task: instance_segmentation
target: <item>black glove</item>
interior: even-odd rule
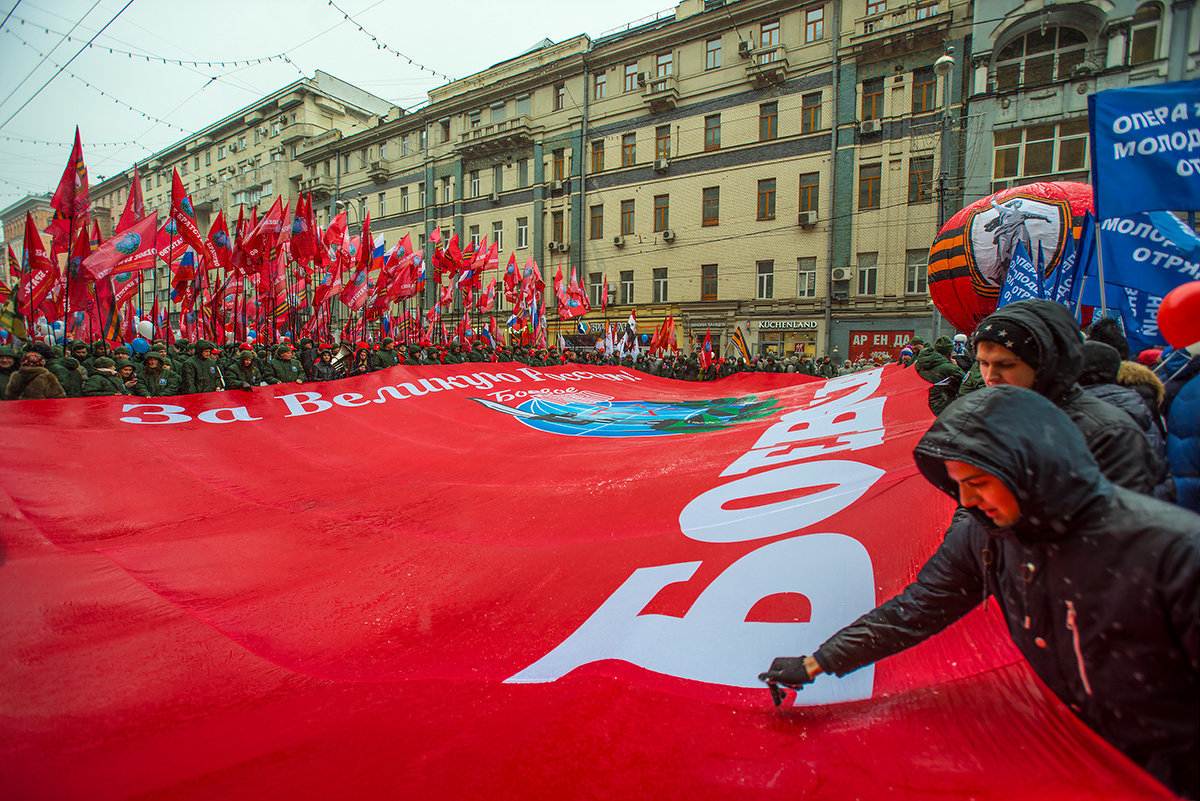
[[[799,691],[804,685],[809,684],[813,681],[804,665],[806,655],[797,657],[778,657],[773,660],[768,671],[759,674],[759,679],[767,684],[775,705],[780,707],[785,697],[785,692],[781,690],[779,685]]]

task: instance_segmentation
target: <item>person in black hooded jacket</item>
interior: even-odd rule
[[[1083,368],[1083,341],[1077,323],[1065,306],[1050,301],[1034,299],[1021,301],[1005,306],[982,321],[973,336],[977,362],[986,386],[1009,384],[1031,389],[1047,398],[1068,415],[1080,430],[1103,474],[1113,483],[1142,493],[1152,493],[1161,476],[1160,462],[1152,447],[1131,417],[1111,404],[1085,394],[1077,382]]]
[[[914,450],[915,462],[926,479],[970,510],[965,524],[954,526],[912,583],[900,594],[834,634],[810,656],[777,658],[761,678],[798,689],[823,672],[842,676],[926,640],[959,619],[991,596],[998,603],[1013,641],[1038,676],[1086,725],[1177,793],[1195,800],[1200,786],[1200,515],[1116,486],[1103,477],[1076,426],[1045,399],[1023,389],[997,385],[957,401],[939,417]]]

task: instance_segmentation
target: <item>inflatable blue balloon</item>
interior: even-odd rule
[[[0,329],[0,338],[7,338],[10,332],[6,329]]]
[[[136,337],[130,344],[131,349],[139,354],[143,354],[147,353],[150,347],[150,343],[145,339],[141,337]]]
[[[252,341],[256,339],[256,332],[253,330],[248,330],[246,335],[247,337],[247,341]]]
[[[641,341],[643,344],[648,343],[649,339],[649,335],[647,334],[642,334],[641,337]]]

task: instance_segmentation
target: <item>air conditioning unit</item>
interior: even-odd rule
[[[622,235],[615,235],[612,240],[613,245],[619,248],[625,246],[625,237]]]
[[[496,204],[500,204],[500,196],[499,192],[494,191],[489,194],[488,198],[491,203]]]
[[[813,211],[806,211],[804,212],[800,212],[798,216],[798,224],[802,226],[814,226],[818,221],[817,213]]]
[[[850,268],[836,267],[832,271],[832,280],[837,281],[849,281],[851,274]]]
[[[269,131],[268,126],[263,126],[258,128],[258,132],[262,135],[268,135]]]
[[[286,114],[281,114],[278,118],[278,122],[282,125],[286,125],[287,121],[287,117]]]
[[[552,253],[558,250],[559,243],[555,241],[550,241],[547,245],[547,250]]]
[[[639,72],[637,76],[637,81],[638,85],[644,87],[650,82],[651,76],[649,72]]]
[[[664,229],[661,234],[664,242],[673,242],[675,238],[675,232],[671,229]]]
[[[570,247],[569,242],[560,242],[557,249],[559,253],[564,253],[568,252]]]
[[[666,158],[657,158],[655,161],[654,168],[656,172],[662,173],[667,171],[669,166],[669,160]]]
[[[740,41],[738,45],[738,53],[741,58],[749,58],[752,52],[751,44],[747,41]]]
[[[878,120],[865,120],[860,123],[860,134],[865,135],[878,134],[881,130],[881,122]]]
[[[238,152],[239,149],[237,143],[230,143],[228,147],[229,147],[229,152],[234,153]]]

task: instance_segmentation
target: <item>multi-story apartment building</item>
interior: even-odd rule
[[[17,201],[0,211],[0,222],[3,226],[4,244],[13,250],[15,257],[19,260],[23,257],[22,253],[24,245],[26,218],[27,213],[32,215],[33,220],[39,231],[43,231],[53,217],[53,210],[50,204],[51,194],[29,195]],[[15,277],[11,275],[8,267],[7,250],[0,255],[0,281],[9,286],[13,284]],[[43,236],[43,242],[48,246],[49,238]]]
[[[177,170],[192,200],[201,229],[206,230],[219,210],[235,217],[242,206],[246,211],[279,195],[292,198],[298,197],[301,168],[295,156],[300,143],[329,132],[350,132],[373,128],[393,109],[387,102],[318,69],[313,78],[304,77],[136,163],[147,211],[156,211],[162,221],[169,215],[173,172]],[[96,213],[116,224],[132,187],[133,167],[92,187],[91,198]],[[164,301],[170,289],[166,265],[161,265],[143,283],[142,307],[150,306],[154,289]]]
[[[1012,0],[977,0],[973,10],[971,74],[965,178],[967,203],[998,190],[1035,181],[1064,180],[1090,182],[1087,95],[1097,91],[1200,77],[1200,15],[1193,1],[1167,2],[1131,0],[1030,4]]]
[[[408,231],[422,244],[435,226],[466,238],[488,238],[523,263],[531,254],[548,275],[574,268],[598,305],[605,277],[610,288],[609,319],[621,321],[636,307],[643,331],[674,314],[680,330],[724,344],[739,326],[756,352],[846,354],[864,332],[931,332],[932,310],[925,284],[926,257],[939,220],[935,192],[945,174],[960,188],[958,148],[947,145],[945,114],[959,114],[963,69],[956,65],[943,81],[933,66],[953,46],[964,54],[970,4],[956,0],[815,0],[811,2],[685,0],[669,13],[592,40],[586,36],[541,46],[430,93],[427,106],[348,135],[330,131],[300,143],[297,155],[324,222],[341,207],[355,226],[370,212],[373,232],[398,237]],[[551,330],[575,338],[577,322],[557,323],[551,303]],[[581,345],[600,330],[599,314],[592,314],[589,335],[573,340]]]

